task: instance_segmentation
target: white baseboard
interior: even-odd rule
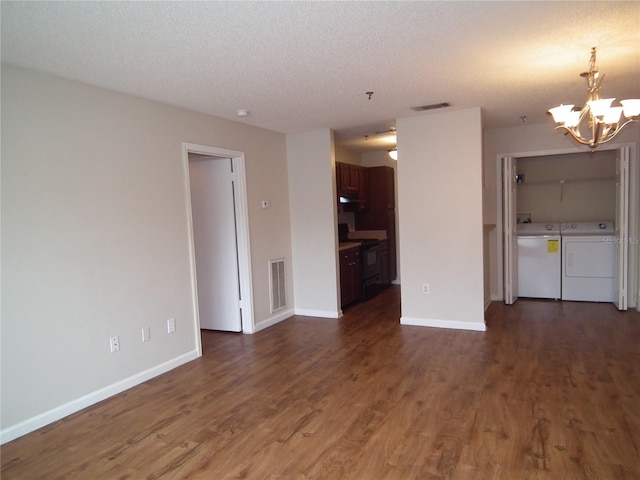
[[[0,431],[0,445],[32,432],[40,428],[97,403],[115,395],[184,364],[198,358],[197,350],[187,353],[134,375],[108,386],[95,391],[14,425]]]
[[[400,322],[401,325],[417,326],[441,328],[478,331],[486,331],[486,325],[482,322],[467,322],[446,320],[432,319],[415,318],[401,317]]]
[[[297,315],[315,317],[334,319],[339,318],[339,311],[327,311],[317,310],[299,309],[295,309],[295,314]]]
[[[262,321],[257,323],[255,326],[254,332],[250,333],[255,333],[261,330],[265,329],[291,317],[294,313],[293,309],[288,309],[277,314]]]

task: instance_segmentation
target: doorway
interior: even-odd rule
[[[636,303],[635,293],[637,274],[635,267],[637,260],[637,241],[633,243],[634,236],[629,232],[637,232],[637,183],[637,162],[633,145],[619,145],[602,148],[599,153],[614,154],[609,156],[615,163],[615,169],[611,168],[609,200],[609,207],[602,212],[610,212],[611,218],[605,220],[615,220],[616,282],[615,305],[621,310],[626,310],[628,306],[633,307]],[[579,154],[578,150],[564,151],[531,152],[523,154],[500,155],[498,159],[498,172],[500,176],[498,202],[498,231],[503,233],[497,236],[498,244],[498,285],[501,291],[500,295],[507,304],[514,303],[518,297],[517,285],[518,271],[517,263],[516,226],[519,221],[524,221],[515,214],[528,215],[516,206],[516,187],[526,181],[522,172],[516,170],[517,160],[526,158],[561,157],[568,154]],[[550,182],[541,182],[534,186],[536,190],[542,189],[549,190],[547,198],[552,197],[550,188],[557,190],[561,196],[570,190],[563,180],[559,185],[552,186]],[[550,209],[544,217],[533,221],[553,222],[580,221],[580,218],[553,218],[553,213]],[[572,186],[572,191],[585,190],[587,184]],[[570,213],[559,211],[558,216],[567,215]],[[590,194],[601,196],[601,192],[594,191]]]
[[[194,144],[183,144],[183,158],[187,198],[191,265],[192,290],[199,354],[201,349],[200,329],[253,333],[254,328],[247,212],[244,153]]]

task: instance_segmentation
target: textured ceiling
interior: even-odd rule
[[[579,73],[587,69],[590,47],[598,46],[598,66],[606,75],[602,93],[621,98],[640,97],[640,2],[384,2],[114,2],[1,2],[2,61],[284,133],[329,127],[336,130],[338,140],[361,150],[376,144],[362,141],[366,133],[373,141],[376,133],[392,127],[396,118],[426,114],[414,112],[411,107],[449,101],[451,108],[483,107],[485,128],[519,125],[524,114],[528,123],[547,123],[546,109],[561,103],[583,104],[587,92]],[[235,115],[238,108],[248,109],[249,115],[240,119]],[[369,101],[365,92],[374,91]]]

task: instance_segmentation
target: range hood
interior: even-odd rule
[[[339,203],[342,204],[358,203],[362,203],[363,201],[358,198],[358,194],[356,193],[350,194],[346,193],[338,197],[339,199]]]

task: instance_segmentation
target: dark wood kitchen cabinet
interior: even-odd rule
[[[360,248],[356,247],[350,249],[339,251],[340,261],[340,281],[341,307],[348,305],[362,297],[362,281]]]
[[[369,187],[368,168],[346,163],[336,162],[336,179],[338,202],[348,206],[347,211],[365,211],[368,207],[368,193]],[[341,202],[340,197],[347,199],[346,202]]]
[[[359,167],[359,187],[358,200],[356,211],[358,212],[362,212],[367,210],[369,206],[369,169],[364,167]]]
[[[388,253],[387,258],[388,274],[391,281],[397,278],[396,239],[395,206],[395,187],[394,170],[390,167],[383,166],[368,168],[368,208],[355,216],[356,230],[386,230],[387,234]]]
[[[345,163],[336,163],[336,168],[338,180],[338,188],[339,194],[357,194],[359,189],[359,176],[357,166]]]
[[[339,195],[346,196],[357,196],[360,190],[362,173],[363,167],[356,165],[344,163],[336,163],[337,182]]]

